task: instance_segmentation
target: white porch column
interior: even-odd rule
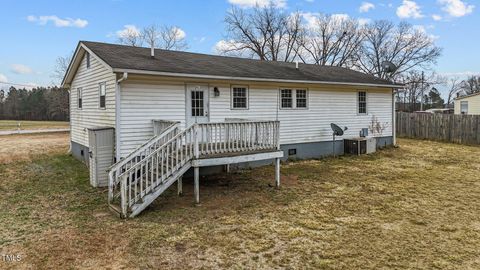
[[[183,182],[182,184],[183,180],[181,176],[177,181],[177,188],[178,196],[181,196],[183,193]]]
[[[199,204],[199,167],[194,167],[194,191],[195,203],[198,204]]]
[[[280,187],[280,158],[276,158],[275,161],[275,185],[277,188]]]

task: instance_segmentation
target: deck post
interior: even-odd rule
[[[177,181],[177,188],[178,196],[182,196],[183,194],[183,185],[182,187],[183,178],[181,177],[179,177]]]
[[[275,161],[275,185],[278,189],[280,186],[280,158],[276,158]]]
[[[194,167],[194,191],[195,203],[197,204],[201,203],[199,201],[199,167]]]

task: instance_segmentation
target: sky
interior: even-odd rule
[[[68,0],[1,0],[2,12],[0,19],[0,87],[6,87],[10,84],[33,86],[48,86],[57,83],[52,76],[57,56],[66,56],[74,50],[79,40],[87,40],[113,43],[117,42],[119,33],[126,28],[133,27],[140,29],[151,24],[176,26],[182,31],[189,46],[188,51],[207,53],[215,53],[215,49],[225,37],[225,26],[223,22],[227,10],[234,6],[246,9],[252,8],[255,4],[264,5],[270,1],[285,12],[299,11],[305,14],[320,13],[346,15],[366,21],[385,19],[395,22],[406,21],[424,30],[435,39],[436,44],[443,48],[443,53],[434,69],[441,75],[462,77],[480,73],[480,54],[478,48],[480,44],[480,0],[369,0],[365,1],[329,0],[194,0],[157,1],[151,0]]]

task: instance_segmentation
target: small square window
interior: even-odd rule
[[[235,109],[248,109],[248,88],[246,87],[240,87],[234,86],[236,87],[232,87],[232,108]]]
[[[80,110],[82,107],[82,95],[83,93],[82,88],[77,88],[77,106]]]
[[[89,69],[90,67],[90,55],[87,51],[86,53],[86,68]]]
[[[99,86],[99,104],[100,108],[105,108],[106,106],[106,83],[101,83]]]
[[[359,91],[358,94],[358,113],[361,114],[367,114],[367,93],[364,91]]]

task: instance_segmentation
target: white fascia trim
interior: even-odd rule
[[[347,85],[354,86],[366,86],[375,87],[398,88],[404,88],[400,85],[396,85],[361,83],[332,82],[328,81],[320,81],[298,80],[272,79],[264,78],[238,77],[228,76],[206,75],[198,74],[178,73],[164,72],[141,70],[113,68],[113,72],[117,73],[122,73],[124,72],[136,74],[153,75],[163,76],[180,77],[198,78],[211,79],[234,80],[249,81],[270,82],[291,83],[319,84]]]

